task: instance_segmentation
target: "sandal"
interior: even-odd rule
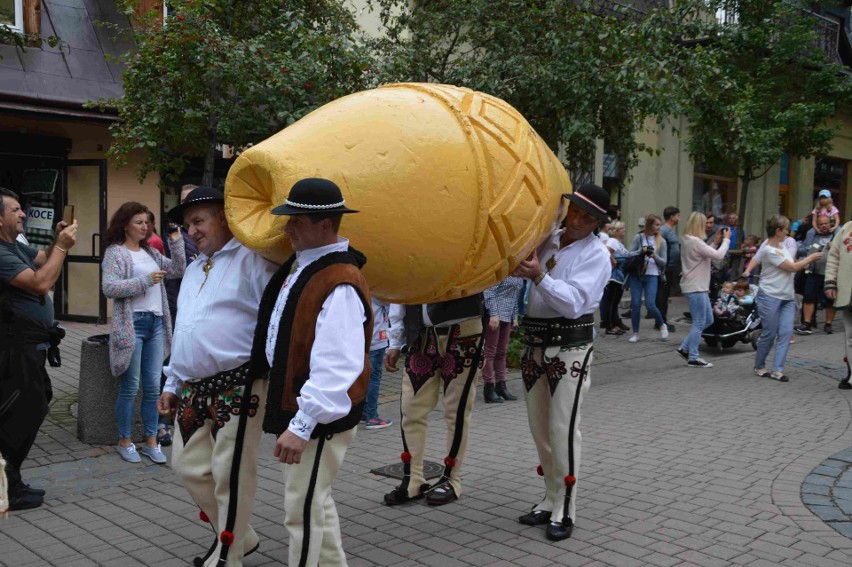
[[[768,378],[781,382],[788,382],[789,378],[785,376],[782,372],[773,372],[767,376],[770,377]]]
[[[754,371],[755,375],[759,377],[764,378],[770,377],[770,373],[771,374],[768,370],[755,368]]]

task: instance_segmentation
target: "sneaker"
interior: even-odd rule
[[[696,358],[698,359],[690,360],[686,363],[689,367],[704,368],[712,368],[713,364],[706,361],[701,358]]]
[[[668,327],[664,324],[665,325],[661,326],[660,333],[661,339],[667,339],[669,335]]]
[[[810,335],[814,332],[809,324],[802,324],[794,329],[795,333],[801,335]]]
[[[683,359],[688,361],[689,359],[689,355],[688,351],[678,348],[676,351]]]
[[[146,445],[142,446],[139,450],[140,453],[151,459],[154,463],[159,464],[164,464],[167,462],[167,458],[162,451],[159,443],[156,447],[150,447]]]
[[[824,329],[825,334],[833,334],[833,329],[831,324],[825,323],[823,331]]]
[[[774,380],[781,382],[788,382],[789,378],[785,376],[782,372],[774,371],[770,373],[768,377]]]
[[[796,342],[795,337],[793,336],[791,336],[789,343],[791,344],[795,344]]]
[[[674,325],[670,324],[668,324],[666,325],[669,332],[675,332],[676,329]]]
[[[123,447],[119,445],[116,446],[116,450],[123,460],[132,463],[137,463],[141,462],[141,458],[136,449],[135,445],[131,443],[131,445],[127,447]]]
[[[639,342],[638,341],[639,339],[637,334],[633,334],[628,340],[628,342],[633,343]]]
[[[172,445],[172,441],[173,442],[171,433],[168,428],[158,430],[162,432],[161,435],[158,431],[157,442],[162,446],[166,447]]]
[[[391,426],[394,422],[391,420],[377,417],[372,419],[367,420],[365,428],[368,430],[372,430],[381,429]]]

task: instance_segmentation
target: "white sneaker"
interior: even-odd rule
[[[137,463],[141,462],[141,458],[138,453],[134,444],[132,444],[127,447],[123,447],[119,445],[116,446],[116,450],[123,460],[132,463]]]
[[[660,330],[660,334],[662,339],[667,339],[669,335],[669,332],[667,328],[667,324],[664,323],[661,327]]]
[[[639,338],[638,339],[638,334],[633,334],[628,340],[628,342],[633,343],[634,343],[638,342]]]
[[[152,460],[155,464],[164,464],[167,462],[167,458],[161,449],[161,445],[158,443],[157,447],[150,447],[144,444],[139,450],[139,452]]]

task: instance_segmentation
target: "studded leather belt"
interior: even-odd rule
[[[247,363],[237,368],[219,373],[211,377],[194,382],[189,383],[195,391],[197,396],[211,396],[246,384],[250,381],[249,374],[250,363]]]
[[[594,317],[591,313],[575,319],[561,318],[540,318],[524,317],[522,324],[524,331],[524,345],[535,347],[570,346],[591,343],[594,337]]]

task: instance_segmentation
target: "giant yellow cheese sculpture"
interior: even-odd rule
[[[226,183],[226,212],[233,232],[242,243],[279,263],[293,253],[282,230],[288,218],[270,215],[271,208],[283,203],[294,182],[306,177],[325,177],[340,185],[347,206],[361,212],[345,216],[340,233],[369,258],[363,272],[375,297],[397,303],[429,303],[471,295],[499,282],[541,241],[559,215],[562,194],[572,190],[565,169],[529,124],[514,108],[497,98],[467,89],[436,84],[394,84],[348,96],[323,106],[272,137],[245,151],[231,167]]]

